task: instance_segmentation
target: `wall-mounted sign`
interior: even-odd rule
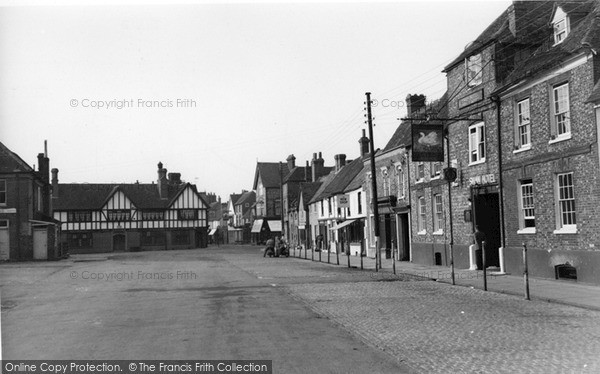
[[[419,124],[412,124],[412,161],[417,162],[425,162],[444,161],[443,132],[443,125]]]
[[[469,178],[469,186],[483,185],[494,184],[496,183],[495,175],[493,174],[487,174],[483,175],[476,176]]]
[[[349,202],[349,196],[347,195],[340,195],[338,196],[337,197],[337,203],[339,208],[348,208],[350,203]]]

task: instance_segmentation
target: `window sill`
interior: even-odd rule
[[[427,231],[426,233],[426,230],[422,230],[422,231],[417,232],[417,235],[426,235]]]
[[[528,227],[530,228],[525,228],[517,230],[517,234],[535,234],[536,232],[536,228],[534,227]]]
[[[444,231],[442,230],[438,230],[436,231],[435,231],[431,234],[434,235],[438,235],[436,236],[444,235]]]
[[[485,163],[486,161],[486,159],[484,158],[482,159],[474,162],[470,162],[468,166],[473,166]]]
[[[415,183],[416,184],[420,183],[424,183],[424,179],[418,179],[420,180],[416,180]]]
[[[571,138],[571,133],[567,133],[569,134],[566,134],[558,136],[554,139],[549,140],[548,143],[548,144],[552,144],[557,143],[563,141],[570,140]]]
[[[575,226],[566,226],[568,227],[563,227],[559,229],[554,230],[553,233],[554,234],[560,235],[565,234],[577,234],[578,232],[577,227]]]
[[[528,146],[524,146],[513,151],[513,154],[517,154],[523,152],[531,150],[531,145],[526,145]]]
[[[430,180],[437,180],[441,179],[441,175],[434,175],[436,176],[432,176],[431,175]]]

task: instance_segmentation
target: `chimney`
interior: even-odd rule
[[[365,129],[362,129],[362,136],[359,140],[360,148],[360,153],[361,157],[363,157],[369,153],[369,138],[366,137],[366,134]]]
[[[324,175],[325,171],[324,166],[324,159],[322,158],[322,154],[320,151],[318,154],[318,159],[316,153],[313,154],[312,167],[312,180],[313,182],[317,181],[320,177]]]
[[[38,166],[39,174],[43,181],[47,183],[49,183],[49,158],[43,153],[39,153],[38,156]]]
[[[344,154],[338,154],[334,156],[335,162],[335,169],[336,173],[340,171],[343,166],[345,166],[345,163],[346,155]]]
[[[425,107],[425,103],[426,97],[423,95],[413,95],[409,94],[406,98],[407,112],[407,116],[411,118],[415,117],[419,111],[420,110]]]
[[[166,199],[168,196],[168,182],[166,177],[167,171],[167,169],[163,168],[163,166],[162,162],[158,162],[158,180],[157,182],[159,195],[161,199]]]
[[[181,183],[181,173],[168,173],[168,178],[169,184],[176,185],[182,184]],[[166,170],[165,171],[166,173]]]
[[[305,180],[306,182],[310,182],[312,180],[311,176],[312,177],[310,170],[311,170],[310,165],[308,160],[306,161],[305,172]]]
[[[59,196],[58,176],[58,174],[59,170],[56,168],[54,168],[51,170],[52,174],[52,197],[54,198],[58,198]]]
[[[288,171],[291,171],[295,166],[295,161],[296,159],[294,155],[292,154],[288,156],[286,160],[287,162]]]

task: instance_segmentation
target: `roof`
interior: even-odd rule
[[[568,59],[576,56],[590,48],[596,49],[600,48],[600,2],[593,0],[571,2],[559,1],[555,5],[560,7],[570,16],[578,16],[572,20],[570,32],[562,43],[554,45],[552,32],[551,28],[546,29],[546,41],[540,46],[526,59],[521,62],[508,76],[502,90],[520,81],[542,75],[560,66]],[[548,22],[552,21],[549,15]]]
[[[597,104],[599,104],[600,102],[600,80],[599,80],[593,89],[592,94],[588,97],[587,102],[591,102]]]
[[[322,177],[319,181],[321,184],[314,194],[313,196],[307,204],[311,204],[319,201],[323,199],[322,195],[326,187],[331,183],[335,176],[335,173],[332,172]]]
[[[167,199],[161,199],[158,192],[158,184],[79,184],[73,183],[71,184],[59,184],[59,197],[53,198],[53,209],[58,210],[85,209],[96,210],[101,209],[108,199],[117,191],[122,191],[131,201],[137,207],[143,209],[164,209],[171,205],[171,204],[186,187],[190,186],[196,191],[195,186],[188,183],[176,185],[167,185]]]
[[[322,184],[322,182],[306,182],[300,184],[300,194],[302,195],[305,208],[318,190],[319,188]]]
[[[5,173],[9,173],[17,171],[34,172],[33,168],[24,161],[15,153],[8,149],[4,144],[0,142],[0,172]]]
[[[258,182],[258,178],[260,177],[264,188],[279,188],[281,183],[280,170],[280,162],[257,162],[254,181],[253,189],[256,190]]]
[[[333,172],[329,174],[330,181],[325,181],[321,187],[313,197],[310,202],[311,203],[333,196],[340,193],[343,193],[345,189],[363,169],[363,158],[357,158],[341,168],[337,173]]]
[[[442,70],[446,73],[466,58],[482,50],[490,44],[496,42],[525,44],[538,43],[540,37],[547,29],[549,18],[554,6],[554,1],[513,1],[513,3],[499,16],[473,41],[467,45],[463,51]]]
[[[363,161],[363,167],[362,169],[346,187],[343,192],[348,192],[356,190],[362,187],[365,180],[365,177],[368,172],[370,172],[370,162],[364,163]]]
[[[256,195],[254,191],[246,191],[241,194],[241,195],[234,204],[234,205],[238,205],[246,203],[253,204],[255,201]]]
[[[283,181],[284,183],[291,182],[302,182],[306,181],[306,170],[307,168],[303,166],[297,167],[299,166],[295,166],[287,175],[284,176]],[[309,170],[309,175],[312,175],[312,170]]]
[[[229,201],[233,204],[231,205],[236,205],[238,201],[242,195],[243,194],[230,194],[230,196]]]

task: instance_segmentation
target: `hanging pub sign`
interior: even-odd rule
[[[443,125],[419,124],[412,124],[412,161],[425,162],[444,161],[443,132]]]

